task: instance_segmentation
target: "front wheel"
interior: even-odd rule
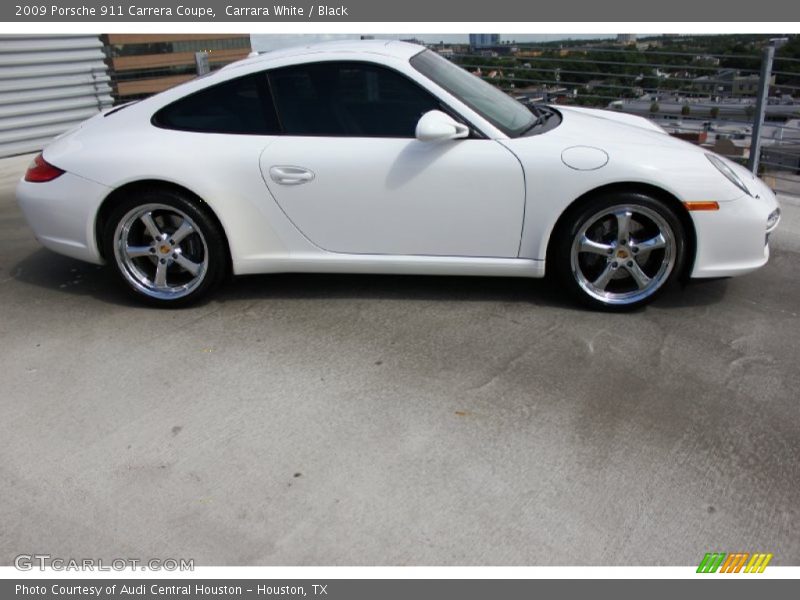
[[[223,279],[227,268],[227,256],[224,238],[217,223],[192,201],[180,193],[166,190],[147,190],[125,199],[116,206],[108,218],[104,237],[106,254],[129,291],[138,299],[152,305],[167,307],[185,306],[202,298]]]
[[[660,201],[644,194],[627,192],[600,196],[590,199],[567,214],[556,236],[551,266],[565,286],[582,302],[596,308],[611,310],[631,310],[651,301],[679,275],[685,259],[686,243],[684,228],[676,215]]]

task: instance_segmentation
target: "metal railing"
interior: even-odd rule
[[[770,43],[752,53],[708,54],[701,52],[672,52],[655,48],[621,47],[606,43],[593,45],[500,47],[463,54],[443,53],[456,63],[487,80],[525,103],[540,102],[594,107],[636,114],[653,120],[672,134],[704,146],[748,166],[779,191],[800,195],[800,59],[776,55],[776,44]]]

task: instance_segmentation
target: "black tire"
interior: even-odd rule
[[[173,189],[150,188],[134,191],[115,205],[105,222],[103,233],[103,245],[105,256],[130,294],[139,301],[152,306],[171,308],[188,306],[208,296],[227,276],[229,269],[229,257],[226,239],[218,223],[203,204],[189,195]]]
[[[590,197],[574,206],[563,216],[554,232],[549,255],[547,269],[555,278],[575,299],[591,308],[617,312],[634,310],[654,300],[680,276],[686,260],[687,240],[685,229],[681,221],[671,208],[658,199],[644,193],[634,192],[609,192]]]

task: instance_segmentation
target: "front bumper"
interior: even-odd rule
[[[729,277],[747,273],[762,267],[768,261],[770,252],[768,241],[769,235],[778,225],[780,218],[780,209],[774,194],[762,181],[756,180],[752,185],[755,197],[744,195],[734,201],[720,202],[718,211],[695,211],[690,213],[696,230],[697,248],[694,266],[690,277],[699,278]]]
[[[52,181],[41,183],[33,183],[21,180],[16,189],[17,202],[40,244],[58,253],[95,264],[104,264],[97,245],[95,230],[95,221],[98,210],[103,200],[111,190],[107,187],[67,172]]]

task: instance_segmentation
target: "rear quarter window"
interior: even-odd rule
[[[159,110],[152,119],[153,124],[162,128],[196,132],[250,135],[271,135],[279,132],[279,126],[269,92],[267,78],[263,73],[257,73],[227,81],[199,91],[178,100]]]

